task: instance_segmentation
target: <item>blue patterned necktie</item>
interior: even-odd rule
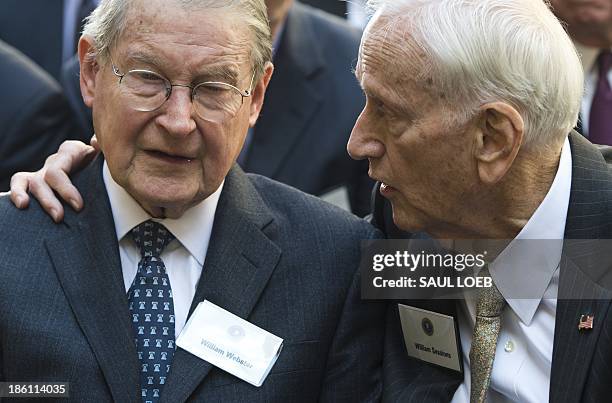
[[[175,320],[172,291],[165,266],[160,256],[164,248],[175,238],[163,225],[149,220],[135,227],[131,232],[133,238],[141,253],[141,257],[136,275],[128,293],[128,299],[135,339],[136,347],[141,365],[141,394],[143,402],[158,402],[164,385],[169,374],[175,348]]]

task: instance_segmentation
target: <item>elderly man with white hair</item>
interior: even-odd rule
[[[423,231],[438,239],[505,239],[513,242],[487,263],[495,288],[457,302],[431,301],[418,305],[431,315],[442,312],[457,323],[460,341],[451,354],[461,357],[457,370],[432,365],[428,352],[406,355],[406,347],[416,339],[402,335],[397,305],[391,306],[385,356],[384,401],[521,402],[567,402],[608,400],[612,389],[612,320],[610,309],[609,271],[587,259],[594,251],[585,246],[576,252],[566,247],[540,249],[525,262],[525,240],[609,239],[612,235],[612,176],[598,150],[572,130],[578,118],[583,86],[581,63],[568,36],[545,2],[530,0],[385,0],[369,2],[376,12],[363,37],[356,73],[368,100],[349,141],[348,151],[354,158],[370,160],[370,176],[381,182],[379,192],[391,205],[394,225],[405,231]],[[377,224],[383,223],[385,202],[378,196]],[[414,322],[415,333],[435,330]],[[434,345],[434,337],[422,336]]]

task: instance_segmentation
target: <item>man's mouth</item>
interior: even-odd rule
[[[170,163],[177,164],[181,164],[190,163],[194,158],[190,156],[177,154],[154,150],[148,150],[147,153],[155,158],[163,160]]]
[[[380,193],[384,196],[388,196],[392,194],[392,193],[396,191],[396,189],[389,185],[383,182],[381,182],[380,189],[379,188]]]

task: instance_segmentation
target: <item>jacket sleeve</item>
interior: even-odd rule
[[[382,380],[381,376],[383,345],[384,317],[385,304],[378,301],[362,300],[360,295],[361,277],[358,269],[352,280],[328,356],[320,401],[325,402],[379,402],[382,389]],[[383,236],[377,231],[372,230],[370,238],[379,238]]]

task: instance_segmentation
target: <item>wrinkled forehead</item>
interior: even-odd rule
[[[356,74],[358,78],[365,73],[377,76],[389,84],[399,88],[405,85],[413,85],[428,79],[430,75],[430,64],[428,60],[426,50],[413,38],[408,19],[401,16],[389,16],[380,11],[374,15],[364,31],[360,48]]]
[[[118,42],[118,47],[130,47],[141,45],[163,49],[189,52],[190,55],[195,55],[199,52],[221,55],[239,62],[248,62],[250,58],[251,38],[246,24],[229,7],[219,7],[209,8],[181,3],[174,0],[150,0],[146,1],[138,0],[133,2],[127,12],[125,20],[125,29]]]

